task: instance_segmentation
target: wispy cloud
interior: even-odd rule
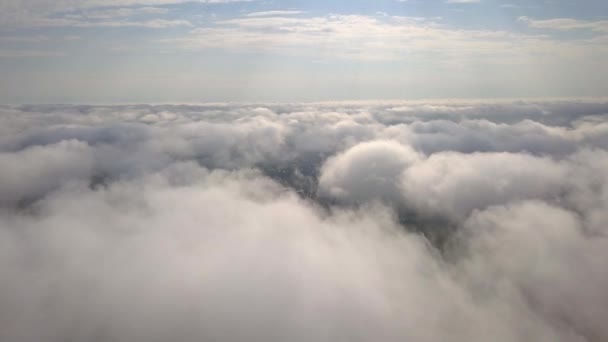
[[[66,56],[65,52],[59,51],[44,50],[22,49],[0,49],[0,58],[7,59],[23,58],[36,57],[57,57]]]
[[[608,33],[608,21],[589,21],[566,18],[562,18],[539,20],[524,16],[520,16],[517,20],[524,23],[526,23],[530,28],[545,29],[566,31],[569,30],[589,30]]]
[[[253,12],[246,15],[248,17],[261,17],[280,16],[284,16],[295,15],[303,13],[302,11],[288,10],[272,10],[274,11]]]
[[[81,20],[83,16],[89,19],[104,19],[142,15],[163,14],[167,12],[165,8],[152,7],[163,5],[174,5],[192,2],[191,0],[113,0],[109,1],[95,0],[62,0],[58,1],[46,0],[9,0],[0,2],[0,27],[62,26],[69,26],[74,23],[68,19],[77,12]],[[252,1],[250,0],[198,0],[197,3],[204,4],[225,4]],[[157,27],[153,23],[150,27]],[[139,25],[146,27],[151,25]]]
[[[554,42],[541,36],[516,34],[505,31],[477,30],[453,30],[443,27],[433,19],[400,17],[377,17],[354,15],[332,15],[323,17],[252,16],[218,21],[209,26],[195,29],[188,36],[162,41],[191,49],[218,48],[242,52],[253,51],[261,51],[292,54],[308,52],[318,57],[332,57],[377,60],[390,60],[407,58],[417,54],[432,53],[450,55],[453,62],[460,57],[474,55],[478,57],[508,58],[504,53],[508,50],[511,58],[519,53],[542,53],[558,47]]]
[[[482,1],[480,0],[446,0],[445,2],[449,4],[464,4],[479,3]]]

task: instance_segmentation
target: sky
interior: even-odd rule
[[[277,102],[382,99],[564,97],[605,97],[608,88],[608,2],[601,0],[458,0],[302,1],[222,0],[192,1],[170,0],[5,0],[0,3],[0,103],[148,103],[224,101],[228,102],[269,101]]]

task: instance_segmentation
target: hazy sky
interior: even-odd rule
[[[3,0],[0,4],[0,103],[109,102],[293,101],[367,99],[603,96],[608,90],[608,4],[605,0],[447,0],[255,1],[220,0],[194,1],[166,0]]]

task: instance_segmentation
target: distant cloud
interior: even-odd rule
[[[288,10],[289,11],[283,10],[272,10],[274,11],[254,12],[250,13],[245,16],[250,17],[261,17],[282,16],[286,16],[299,14],[303,13],[302,11],[298,11]]]
[[[0,48],[0,58],[6,58],[13,59],[17,58],[40,57],[59,57],[67,55],[64,51],[45,50],[23,49],[10,49]]]
[[[446,0],[445,2],[449,4],[463,4],[474,3],[478,3],[482,1],[480,0]]]
[[[608,33],[608,21],[589,21],[563,18],[540,20],[533,19],[525,16],[521,16],[517,20],[524,23],[533,28],[557,30],[578,30],[585,29],[595,31]]]
[[[99,0],[62,0],[58,1],[44,0],[8,0],[0,3],[0,27],[65,26],[70,26],[74,23],[69,17],[69,13],[77,11],[81,14],[89,12],[91,19],[105,19],[146,14],[163,14],[168,11],[163,8],[153,7],[155,6],[188,3],[192,0],[113,0],[109,1]],[[247,2],[252,0],[199,0],[198,3],[209,4],[223,4],[239,2]],[[67,19],[64,14],[68,14]]]
[[[155,20],[137,21],[107,21],[85,22],[75,22],[70,26],[81,27],[134,27],[157,28],[161,28],[178,27],[182,26],[186,27],[190,27],[194,26],[188,21],[184,20],[175,20],[153,19]]]
[[[295,17],[285,16],[249,16],[217,21],[215,25],[194,29],[189,36],[163,40],[163,42],[180,46],[190,49],[221,48],[236,51],[263,51],[286,54],[314,53],[316,58],[341,58],[371,60],[391,60],[400,59],[415,52],[438,52],[455,49],[465,54],[480,55],[489,54],[493,56],[496,50],[515,52],[538,49],[540,45],[544,45],[543,52],[559,46],[552,46],[552,41],[543,41],[537,37],[515,34],[504,31],[470,30],[453,31],[442,27],[432,19],[404,17],[375,17],[359,15],[332,15],[320,17]]]

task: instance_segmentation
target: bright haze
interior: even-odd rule
[[[276,342],[384,342],[411,341],[434,342],[597,342],[608,341],[608,71],[608,3],[604,1],[470,0],[420,1],[56,0],[5,0],[0,3],[0,341],[5,342]]]

